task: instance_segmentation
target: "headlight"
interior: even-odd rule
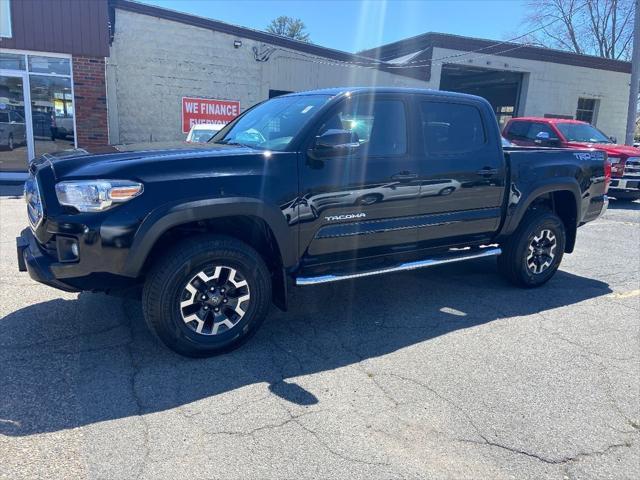
[[[123,180],[88,180],[84,181],[71,181],[58,183],[55,187],[57,197],[60,204],[73,207],[82,212],[93,212],[102,211],[110,208],[116,204],[125,202],[139,195],[143,192],[143,185],[135,182]]]

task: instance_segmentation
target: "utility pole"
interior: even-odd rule
[[[634,24],[632,60],[632,68],[629,97],[625,143],[627,145],[633,145],[636,123],[638,96],[640,89],[640,7],[639,9],[640,0],[635,0],[634,5],[635,13],[634,17],[635,19]]]

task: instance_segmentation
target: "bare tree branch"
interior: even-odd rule
[[[634,0],[530,0],[528,5],[531,12],[525,19],[523,26],[537,32],[525,36],[533,43],[552,48],[556,48],[614,59],[626,59],[630,57],[630,52],[632,41]]]

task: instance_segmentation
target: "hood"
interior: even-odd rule
[[[159,143],[110,146],[94,148],[73,149],[44,155],[39,159],[33,161],[37,164],[47,161],[51,163],[56,179],[71,178],[112,178],[116,172],[142,166],[158,169],[167,162],[181,162],[189,160],[206,159],[258,153],[263,151],[242,146],[211,144],[198,144],[182,142],[157,142]]]
[[[634,156],[640,156],[640,149],[635,147],[621,144],[609,144],[581,142],[567,142],[567,146],[571,148],[593,148],[599,150],[605,151],[608,155],[629,157]]]

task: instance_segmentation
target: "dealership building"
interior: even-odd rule
[[[435,33],[427,33],[354,54],[289,39],[259,31],[127,0],[98,0],[79,2],[67,0],[0,0],[0,179],[22,176],[28,159],[43,153],[72,148],[185,139],[185,132],[193,123],[224,122],[258,102],[284,93],[336,86],[377,85],[430,88],[470,93],[483,96],[491,103],[501,124],[516,115],[576,118],[590,122],[609,135],[624,138],[631,63],[518,44]]]

